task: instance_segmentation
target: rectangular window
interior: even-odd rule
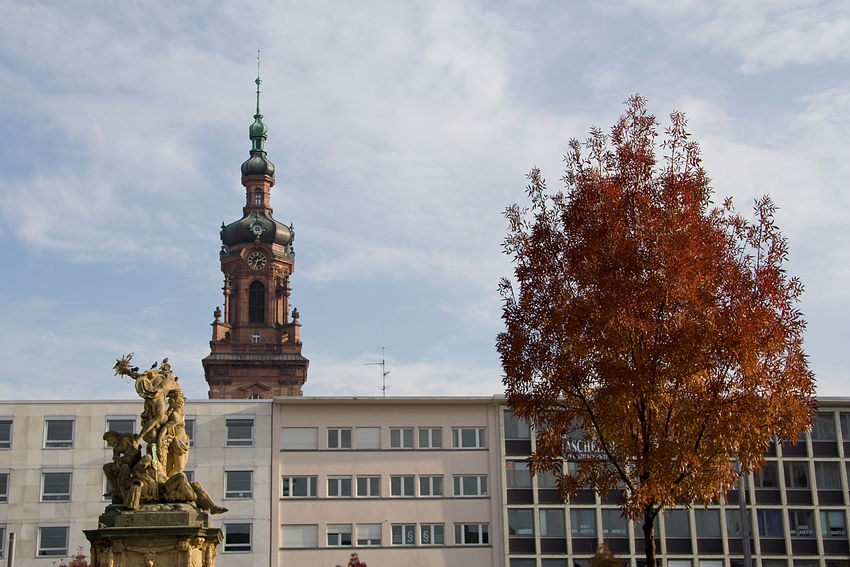
[[[621,510],[617,509],[604,508],[600,510],[602,522],[603,537],[622,538],[628,538],[626,522],[622,515]]]
[[[328,428],[327,432],[328,434],[328,449],[351,449],[351,428]]]
[[[665,519],[665,529],[666,537],[671,538],[690,538],[690,524],[687,510],[680,510],[672,509],[667,511]]]
[[[784,537],[781,514],[781,510],[759,510],[757,513],[758,530],[761,537],[773,537],[780,538]],[[737,530],[740,535],[740,523]],[[740,515],[737,517],[740,519]]]
[[[413,428],[390,428],[390,448],[413,449]]]
[[[296,428],[284,427],[282,430],[282,450],[318,450],[318,428]]]
[[[596,519],[595,510],[591,509],[570,509],[571,519],[571,534],[575,537],[596,537]]]
[[[558,488],[557,479],[554,471],[548,470],[537,476],[538,488]]]
[[[372,498],[380,497],[380,476],[358,476],[356,480],[357,486],[357,496],[360,497],[374,497]]]
[[[317,497],[317,476],[294,476],[292,477],[282,477],[282,497],[297,498],[313,498]]]
[[[841,483],[839,463],[835,462],[815,462],[815,475],[817,488],[821,490],[836,490],[841,489]]]
[[[846,528],[844,511],[838,510],[836,511],[820,511],[820,516],[822,536],[831,538],[835,537],[846,538]]]
[[[358,450],[376,450],[381,449],[381,444],[380,427],[358,427],[355,431],[355,436],[356,446]]]
[[[74,437],[74,420],[67,418],[47,418],[45,422],[45,437],[44,448],[68,448],[73,447]]]
[[[42,472],[42,501],[70,501],[71,489],[71,472],[61,471]]]
[[[253,497],[252,492],[252,481],[253,471],[238,470],[236,471],[225,471],[225,498],[232,499],[250,499]]]
[[[357,524],[356,528],[357,538],[357,547],[381,547],[381,524]]]
[[[6,539],[5,526],[0,525],[0,558],[5,558],[5,545]]]
[[[489,544],[489,524],[455,524],[455,545],[485,545]]]
[[[764,463],[759,471],[753,473],[754,488],[779,488],[778,477],[778,471],[776,462],[769,461]]]
[[[698,538],[721,538],[720,519],[719,510],[713,509],[706,510],[704,509],[694,509],[696,534]]]
[[[523,419],[518,417],[510,410],[504,410],[504,417],[505,439],[508,440],[527,440],[531,438],[529,424]]]
[[[415,477],[412,475],[406,475],[404,476],[391,476],[391,496],[398,497],[414,497],[414,489]]]
[[[817,421],[816,421],[811,432],[811,436],[812,440],[829,441],[834,441],[836,438],[834,413],[830,412],[817,412]]]
[[[223,523],[224,539],[223,552],[251,552],[252,548],[251,543],[251,539],[252,523],[232,523]]]
[[[184,473],[187,478],[187,481],[190,483],[194,482],[194,470],[190,469],[184,469]]]
[[[441,449],[443,445],[442,442],[442,428],[420,427],[419,430],[419,449]]]
[[[466,497],[487,496],[487,476],[454,476],[454,497]]]
[[[727,509],[725,512],[726,518],[726,529],[728,537],[740,537],[742,533],[742,526],[740,510],[731,510]]]
[[[328,477],[328,487],[327,496],[330,498],[348,498],[352,496],[352,480],[351,476],[338,476],[336,477]]]
[[[415,524],[408,524],[404,525],[391,525],[391,544],[394,546],[411,546],[415,545]]]
[[[786,488],[807,488],[810,486],[809,477],[809,471],[808,462],[804,461],[784,461],[784,471]]]
[[[444,495],[443,484],[443,475],[426,476],[422,475],[419,477],[420,483],[420,497],[441,497]]]
[[[68,526],[53,526],[49,527],[45,526],[39,528],[38,556],[68,556],[68,540],[69,530]]]
[[[194,448],[195,444],[195,418],[185,418],[184,422],[185,424],[185,431],[189,439],[189,446]]]
[[[281,548],[318,548],[318,525],[281,525]]]
[[[789,532],[792,537],[815,537],[814,513],[810,510],[788,510],[789,528]]]
[[[509,536],[528,537],[534,537],[534,521],[532,509],[508,509],[508,516]]]
[[[420,524],[420,544],[424,546],[440,546],[445,545],[445,529],[444,524]]]
[[[347,524],[337,525],[329,524],[327,527],[327,543],[328,547],[348,547],[352,546],[352,524]]]
[[[12,420],[3,418],[4,419],[0,419],[0,449],[7,449],[11,448],[12,430]]]
[[[839,416],[841,428],[842,438],[843,441],[850,441],[850,412],[840,412]]]
[[[107,431],[114,431],[121,434],[125,433],[130,434],[135,434],[136,419],[133,417],[118,417],[114,418],[107,418]]]
[[[565,518],[563,509],[541,509],[539,513],[540,531],[541,537],[565,537]]]
[[[506,483],[508,488],[529,488],[532,486],[531,481],[531,476],[528,462],[523,461],[506,461]]]
[[[226,419],[227,437],[226,444],[228,447],[245,446],[253,446],[253,419]]]
[[[8,503],[9,483],[9,471],[0,472],[0,503]]]
[[[486,448],[485,428],[452,428],[452,448]]]

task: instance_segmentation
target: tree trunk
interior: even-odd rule
[[[657,567],[656,558],[656,553],[654,535],[654,519],[657,517],[658,511],[653,509],[654,507],[650,505],[644,508],[643,530],[644,534],[646,567]]]

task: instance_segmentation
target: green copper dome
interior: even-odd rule
[[[252,142],[252,147],[250,153],[251,157],[242,164],[241,169],[243,177],[265,175],[263,176],[274,177],[274,165],[270,162],[266,156],[264,145],[267,138],[268,127],[262,121],[263,116],[260,112],[260,106],[259,101],[261,80],[258,75],[256,80],[257,88],[257,108],[254,116],[255,120],[249,128],[249,136]]]

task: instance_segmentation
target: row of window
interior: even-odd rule
[[[380,498],[382,494],[381,475],[341,475],[327,477],[327,490],[326,494],[328,498],[349,498],[355,496],[361,498]],[[419,475],[417,484],[415,475],[389,475],[390,497],[444,497],[444,475]],[[281,497],[292,498],[317,498],[318,476],[289,476],[282,478]],[[483,475],[453,475],[453,497],[480,497],[488,495],[487,476]],[[418,495],[415,489],[418,485]]]
[[[374,547],[383,546],[382,523],[374,524],[327,524],[326,547]],[[408,524],[391,524],[390,529],[390,546],[446,546],[445,524],[420,524],[410,523]],[[319,526],[315,524],[281,526],[281,548],[317,548],[319,541]],[[454,545],[489,545],[489,523],[456,523],[454,527]]]
[[[377,450],[382,449],[381,427],[329,427],[326,431],[326,443],[321,449],[338,450]],[[393,449],[444,449],[443,427],[390,427],[389,431],[388,448]],[[319,450],[319,427],[283,427],[282,432],[282,450]],[[486,434],[484,428],[455,427],[451,429],[451,448],[456,449],[479,449],[486,448]]]
[[[627,522],[622,516],[619,508],[588,509],[572,508],[568,511],[570,515],[570,536],[582,538],[596,538],[599,533],[605,538],[629,538]],[[538,528],[535,527],[534,509],[508,509],[508,537],[534,537],[538,529],[541,537],[565,537],[565,509],[538,509]],[[789,536],[815,538],[815,510],[795,510],[761,509],[756,511],[758,532],[761,537],[784,537],[782,518],[787,511]],[[721,538],[721,511],[717,509],[693,509],[694,525],[697,538]],[[847,538],[844,510],[820,510],[820,534],[824,538]],[[687,510],[674,510],[666,511],[665,524],[665,538],[691,538],[691,526]],[[742,529],[740,510],[726,509],[725,514],[726,533],[730,537],[741,537]],[[639,522],[635,527],[636,538],[642,538],[642,526]],[[656,534],[661,534],[656,524]]]
[[[45,420],[43,448],[74,448],[75,419],[68,417],[47,417]],[[242,418],[234,419],[227,418],[226,423],[226,446],[230,447],[253,446],[253,419]],[[135,434],[137,420],[133,417],[107,418],[107,431],[115,431],[119,433]],[[13,420],[9,419],[0,419],[0,449],[11,449]],[[190,446],[194,446],[195,418],[185,418],[185,429],[190,441]]]

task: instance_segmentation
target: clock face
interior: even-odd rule
[[[267,263],[266,258],[263,253],[259,252],[255,252],[250,254],[247,260],[248,264],[251,268],[255,270],[259,270],[265,267]]]

